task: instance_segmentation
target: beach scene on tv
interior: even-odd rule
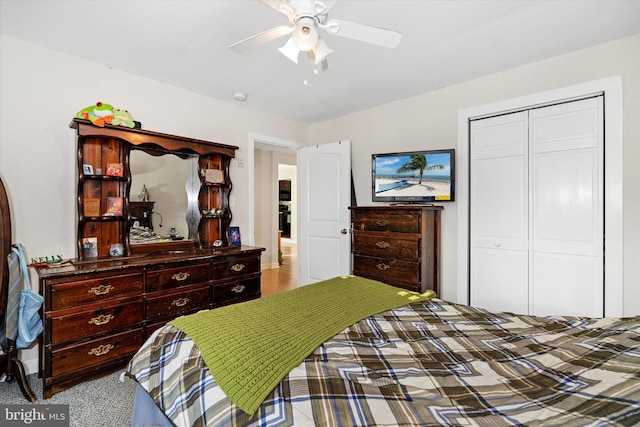
[[[374,185],[375,196],[384,197],[407,197],[412,198],[431,197],[435,200],[451,200],[451,153],[413,153],[411,154],[386,155],[375,157],[375,180]]]

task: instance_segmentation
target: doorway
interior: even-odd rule
[[[281,286],[289,287],[295,287],[297,283],[297,167],[295,163],[297,162],[297,155],[290,154],[280,155],[274,154],[274,160],[278,161],[277,168],[277,180],[278,194],[277,198],[278,208],[278,225],[277,229],[278,237],[278,261],[280,272],[279,271],[280,278],[286,283]]]
[[[250,134],[248,166],[250,189],[250,207],[249,211],[250,233],[254,240],[249,244],[266,248],[262,258],[262,295],[266,296],[296,287],[297,283],[297,236],[295,200],[296,196],[296,172],[297,150],[303,147],[303,144],[260,135]],[[291,200],[281,201],[279,183],[280,179],[290,181]],[[282,237],[281,219],[285,214],[288,221],[288,236]],[[287,206],[287,213],[281,212],[282,205]]]

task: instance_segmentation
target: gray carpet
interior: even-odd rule
[[[127,427],[131,425],[131,416],[136,382],[126,376],[123,383],[119,380],[122,370],[99,379],[80,383],[66,390],[55,394],[47,400],[42,400],[42,380],[38,378],[37,374],[32,374],[27,377],[32,390],[39,400],[32,405],[53,404],[69,404],[70,420],[70,427]],[[0,404],[29,404],[22,394],[17,382],[7,383],[3,381],[0,384]]]

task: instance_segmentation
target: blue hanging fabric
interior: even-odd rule
[[[37,338],[43,330],[43,324],[40,313],[40,309],[43,303],[44,299],[39,293],[35,292],[31,289],[27,267],[21,244],[12,245],[12,253],[17,256],[20,268],[18,282],[21,279],[23,285],[21,290],[18,311],[18,327],[16,343],[16,348],[20,349],[29,347]]]
[[[10,252],[7,257],[8,270],[9,274],[8,287],[8,296],[5,314],[5,333],[0,342],[2,346],[3,351],[7,352],[7,340],[16,341],[18,333],[18,315],[21,290],[23,289],[22,276],[20,261],[18,254],[14,252]]]

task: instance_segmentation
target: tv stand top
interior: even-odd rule
[[[365,206],[350,206],[349,209],[352,210],[357,209],[363,211],[370,211],[372,214],[375,210],[382,214],[385,210],[390,211],[396,211],[405,210],[409,211],[426,210],[442,210],[445,208],[443,206],[437,205],[415,204],[407,205],[394,204],[396,205],[387,205]]]
[[[426,206],[424,207],[434,206],[434,204],[433,203],[413,202],[404,202],[400,203],[391,203],[388,205],[393,206]]]

